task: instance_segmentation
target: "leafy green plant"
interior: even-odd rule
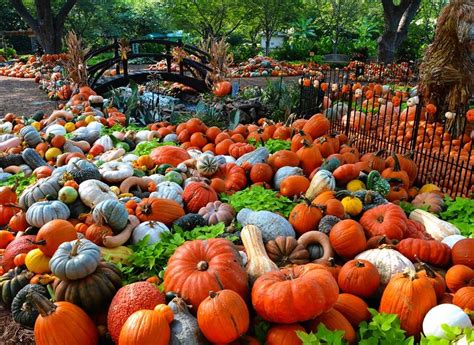
[[[269,111],[269,118],[277,122],[280,121],[286,121],[291,113],[295,111],[299,107],[300,91],[298,83],[285,83],[281,77],[280,80],[274,81],[267,79],[267,83],[265,87],[262,91],[261,101],[266,106]]]
[[[270,323],[265,321],[261,318],[257,316],[253,332],[254,334],[261,344],[265,343],[265,340],[268,332],[271,327]]]
[[[446,324],[442,324],[441,327],[445,334],[445,337],[442,338],[434,336],[422,337],[421,342],[420,340],[420,345],[448,345],[460,340],[465,337],[466,342],[463,343],[470,344],[474,343],[474,332],[472,328],[468,327],[461,329],[460,327],[452,326]]]
[[[469,237],[474,237],[474,201],[473,199],[458,197],[453,200],[449,196],[445,196],[445,201],[446,211],[439,213],[442,219],[449,222],[453,224],[460,229],[462,235]]]
[[[347,342],[343,339],[344,335],[344,331],[340,330],[332,331],[326,328],[325,324],[319,324],[316,333],[312,332],[308,333],[301,331],[296,331],[296,333],[303,343],[305,345],[316,345],[325,344],[338,345],[347,344]]]
[[[249,143],[257,147],[266,147],[269,151],[269,152],[273,154],[274,153],[281,150],[289,150],[291,147],[291,142],[285,140],[275,139],[270,139],[264,143],[260,142],[258,142],[254,139],[249,139]]]
[[[369,308],[372,318],[369,322],[363,321],[359,326],[359,345],[366,345],[389,344],[414,344],[414,338],[412,337],[407,338],[404,330],[400,329],[400,321],[396,314],[392,314],[378,313],[375,309]]]
[[[269,189],[266,189],[260,186],[256,186],[247,188],[232,195],[221,194],[221,200],[230,204],[237,212],[244,208],[248,208],[254,211],[258,211],[265,210],[281,214],[288,217],[295,204],[289,199],[283,196],[277,196],[277,192]]]
[[[420,209],[425,211],[429,211],[429,206],[416,207],[409,202],[403,201],[402,200],[399,204],[399,205],[405,212],[408,215],[413,211],[417,209]]]
[[[160,142],[155,138],[150,141],[138,143],[133,153],[138,156],[150,154],[152,150],[158,147],[163,146],[175,146],[177,145],[173,142]]]
[[[7,186],[12,187],[16,186],[16,191],[17,195],[19,195],[29,186],[36,182],[37,178],[33,175],[27,177],[23,172],[20,172],[20,173],[13,175],[9,177],[5,180],[0,182],[0,186]]]
[[[130,246],[134,252],[129,259],[129,264],[116,264],[124,276],[123,281],[128,284],[137,281],[141,281],[146,279],[151,276],[157,276],[162,278],[167,264],[168,259],[172,256],[176,249],[186,241],[197,240],[203,240],[217,237],[225,232],[225,226],[222,222],[215,225],[201,227],[197,227],[190,231],[185,231],[176,227],[170,232],[161,233],[161,241],[154,244],[148,244],[148,235],[142,240],[135,245]]]

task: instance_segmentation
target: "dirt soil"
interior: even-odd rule
[[[29,116],[40,110],[50,114],[57,106],[56,102],[49,100],[45,92],[39,89],[37,84],[31,79],[13,78],[0,76],[0,118],[4,116],[7,113],[14,113],[21,116]]]

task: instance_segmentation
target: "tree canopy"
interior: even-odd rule
[[[185,33],[184,40],[195,43],[210,37],[226,37],[230,43],[236,60],[246,59],[260,52],[269,54],[279,59],[306,60],[314,55],[318,56],[331,53],[339,53],[359,58],[378,56],[383,61],[415,59],[421,57],[425,47],[432,40],[437,16],[448,0],[254,0],[76,0],[0,0],[1,13],[0,30],[33,29],[42,45],[49,45],[49,50],[58,50],[61,38],[65,31],[74,30],[91,46],[105,44],[112,37],[138,38],[150,33],[163,33],[181,30]],[[267,41],[276,32],[285,32],[287,37],[283,47],[270,51],[268,46],[260,47],[260,40]],[[37,23],[48,23],[46,27],[39,28]],[[46,42],[48,33],[50,43]]]

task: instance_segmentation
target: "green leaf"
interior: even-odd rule
[[[301,339],[304,345],[316,345],[323,344],[340,345],[348,343],[344,339],[345,332],[341,330],[337,330],[333,331],[330,330],[322,323],[318,325],[317,332],[315,333],[312,332],[308,333],[300,331],[296,331],[297,336]]]
[[[281,196],[277,196],[277,192],[269,189],[266,189],[260,186],[256,186],[247,188],[232,195],[221,194],[221,200],[228,203],[238,212],[244,208],[248,208],[254,211],[266,210],[272,212],[280,213],[287,217],[288,217],[295,204],[288,198]]]

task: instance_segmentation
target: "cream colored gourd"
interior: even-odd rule
[[[267,256],[263,242],[261,232],[256,226],[250,225],[246,225],[241,232],[241,237],[244,247],[245,247],[248,260],[246,266],[246,268],[251,284],[259,277],[265,273],[278,270],[278,266]]]
[[[428,312],[424,318],[423,323],[423,333],[427,336],[434,336],[443,338],[447,338],[445,332],[440,325],[445,324],[450,326],[454,326],[462,328],[469,327],[473,327],[469,317],[462,309],[455,305],[451,304],[441,304],[434,307],[430,310]]]
[[[317,196],[323,192],[327,191],[331,191],[335,189],[336,183],[335,179],[329,171],[325,170],[321,170],[316,173],[312,179],[309,187],[306,192],[305,197],[311,201]]]
[[[418,222],[424,225],[426,230],[435,240],[442,241],[446,237],[452,235],[459,235],[460,231],[457,227],[449,223],[438,218],[434,215],[426,211],[420,209],[416,209],[410,213],[409,218],[414,221]]]
[[[134,172],[133,167],[127,163],[124,163],[116,161],[112,161],[102,165],[99,170],[104,180],[110,183],[119,183],[132,176]]]

